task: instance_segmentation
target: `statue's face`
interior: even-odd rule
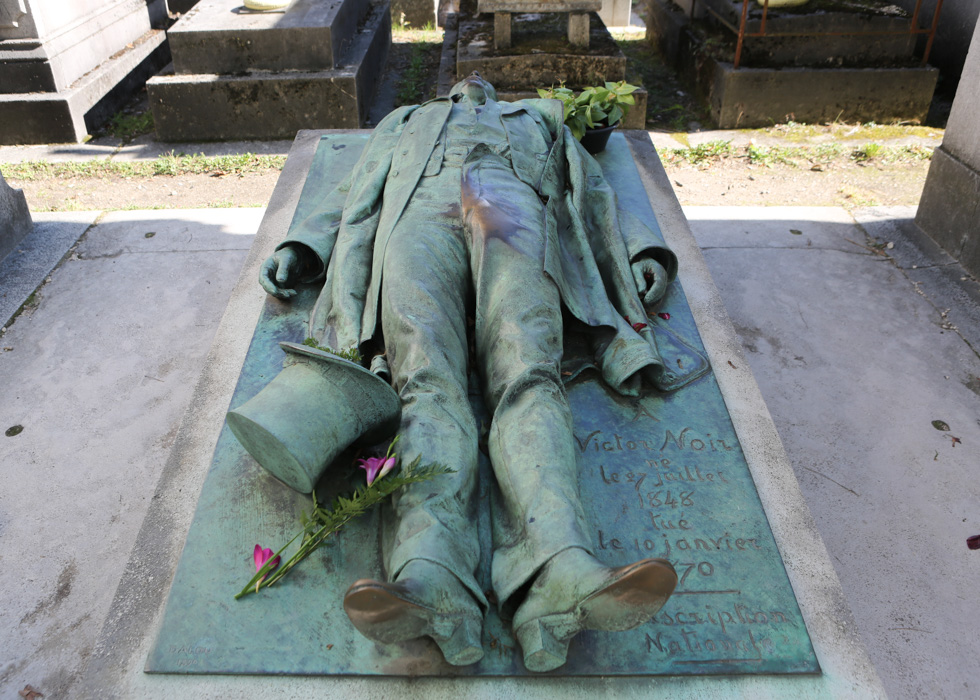
[[[478,105],[484,104],[488,99],[492,100],[496,100],[496,92],[492,85],[482,78],[477,71],[475,71],[467,77],[456,84],[450,91],[450,96],[459,95]]]

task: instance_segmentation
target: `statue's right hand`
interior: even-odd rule
[[[296,295],[296,290],[292,288],[295,284],[301,265],[300,257],[292,246],[287,245],[276,252],[264,262],[260,271],[259,281],[264,290],[271,295],[282,300],[287,300]]]

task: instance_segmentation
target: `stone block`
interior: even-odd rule
[[[0,93],[0,145],[77,142],[83,139],[90,129],[116,111],[147,78],[158,71],[169,59],[169,51],[164,31],[154,30],[128,48],[110,58],[62,92]]]
[[[721,129],[760,127],[788,120],[803,122],[825,123],[837,120],[862,122],[925,121],[939,72],[933,68],[856,69],[823,69],[805,68],[779,69],[733,68],[732,64],[719,62],[714,65],[709,97],[712,118]]]
[[[590,35],[590,21],[589,14],[585,12],[572,12],[568,14],[567,37],[570,45],[574,47],[588,47]]]
[[[492,17],[486,14],[459,19],[454,82],[476,70],[499,90],[527,90],[555,85],[562,81],[574,88],[625,79],[626,59],[597,15],[590,14],[590,32],[589,48],[575,47],[568,42],[564,17],[558,14],[512,14],[512,46],[505,50],[494,50]]]
[[[496,12],[494,15],[494,23],[493,32],[495,49],[507,49],[511,47],[512,41],[512,17],[511,13],[505,12]]]
[[[11,187],[0,172],[0,260],[4,259],[24,237],[32,230],[33,224],[30,212],[23,191]]]
[[[198,141],[236,139],[277,139],[294,137],[298,130],[308,128],[357,128],[363,123],[387,57],[390,40],[390,18],[388,4],[371,5],[371,12],[360,31],[351,35],[353,44],[344,60],[344,67],[320,71],[254,71],[244,75],[182,74],[159,75],[148,82],[148,92],[158,138],[164,141]]]
[[[944,145],[935,149],[915,219],[917,225],[973,275],[980,276],[980,172],[949,153]]]
[[[166,7],[164,0],[107,0],[74,0],[30,4],[31,28],[19,27],[21,36],[13,37],[0,31],[0,87],[4,93],[23,93],[67,90],[88,73],[99,68],[108,59],[137,41],[153,29],[152,17],[165,13]]]
[[[297,0],[283,12],[247,12],[238,0],[201,0],[198,4],[176,23],[168,32],[176,74],[232,74],[250,71],[312,71],[331,70],[341,64],[357,33],[357,27],[371,6],[367,0]]]
[[[953,103],[943,139],[943,149],[968,165],[975,171],[980,170],[980,109],[980,90],[976,90],[980,82],[980,23],[975,30],[961,79]]]
[[[740,64],[747,67],[869,67],[873,66],[892,67],[917,64],[912,55],[916,38],[908,32],[912,25],[910,17],[902,10],[881,0],[860,5],[842,0],[825,0],[818,6],[810,4],[795,8],[771,9],[767,15],[766,30],[771,36],[745,37]],[[676,46],[678,39],[675,34],[690,18],[692,0],[648,0],[647,37],[660,45]],[[729,0],[695,0],[694,5],[695,19],[703,17],[708,24],[717,23],[717,16],[732,27],[739,27],[742,3]],[[737,39],[735,32],[724,30],[715,37],[722,43],[714,47],[714,57],[734,61]],[[752,1],[746,24],[747,33],[761,31],[762,8]],[[711,9],[711,14],[704,16],[705,8]]]
[[[632,4],[631,0],[603,0],[601,9],[598,12],[599,16],[607,27],[630,26]]]
[[[602,5],[602,0],[478,0],[478,13],[508,12],[513,13],[560,13],[585,11],[589,12],[598,11]]]

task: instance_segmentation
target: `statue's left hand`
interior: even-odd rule
[[[668,281],[668,275],[663,266],[652,258],[640,258],[631,264],[631,269],[638,292],[644,305],[648,307],[660,300],[666,292]]]

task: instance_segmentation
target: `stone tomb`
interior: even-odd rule
[[[447,17],[437,94],[447,94],[452,85],[476,70],[494,86],[500,100],[509,101],[538,96],[535,89],[556,86],[562,82],[574,89],[624,80],[626,76],[626,59],[597,13],[580,11],[593,0],[572,0],[568,2],[535,2],[531,0],[481,0],[478,9],[476,0],[462,0],[459,13]],[[641,88],[633,93],[636,103],[622,122],[623,128],[640,129],[645,127],[647,91]],[[572,33],[587,32],[588,42],[576,44]],[[503,46],[494,45],[502,32],[508,36]],[[518,8],[532,6],[540,8],[532,12]]]
[[[168,55],[164,25],[168,17],[165,0],[0,0],[0,144],[80,142],[89,131],[107,119],[138,90],[146,79],[167,63]]]
[[[387,1],[375,4],[367,0],[298,0],[281,12],[248,12],[238,0],[202,0],[168,32],[173,54],[173,68],[149,81],[148,90],[158,137],[165,141],[292,138],[302,128],[357,128],[363,124],[383,70],[390,44],[390,20]]]
[[[821,669],[718,385],[704,360],[700,379],[678,391],[664,394],[652,391],[634,400],[607,391],[591,367],[588,357],[567,340],[563,370],[573,410],[583,501],[594,529],[595,554],[610,565],[623,565],[650,555],[674,562],[680,578],[677,592],[652,622],[624,633],[583,632],[571,644],[568,663],[554,675],[815,674]],[[253,574],[251,555],[253,544],[280,547],[299,525],[299,514],[311,501],[273,479],[247,455],[226,427],[222,432],[175,577],[162,626],[146,667],[154,673],[229,673],[397,675],[528,675],[508,625],[491,609],[484,628],[484,660],[462,669],[446,664],[436,646],[427,639],[396,645],[378,645],[361,636],[347,620],[341,604],[346,587],[360,577],[380,577],[377,512],[348,526],[330,547],[322,548],[274,588],[236,602],[233,597]],[[237,406],[259,391],[283,363],[278,340],[303,340],[309,311],[318,289],[305,288],[290,304],[268,299],[252,340],[231,406]],[[367,134],[336,133],[322,136],[293,221],[299,220],[352,168],[367,139]],[[692,362],[690,348],[704,352],[681,285],[675,282],[651,323],[658,326],[658,345],[669,364]],[[646,222],[657,224],[625,139],[618,134],[599,159],[623,206]],[[347,453],[338,459],[318,488],[323,502],[353,489],[362,477]],[[498,495],[484,456],[480,524],[483,559],[479,580],[489,590],[489,508]],[[478,390],[470,395],[477,415],[487,421]]]
[[[765,20],[766,37],[745,36],[739,68],[733,66],[742,7],[742,0],[647,0],[647,37],[708,104],[714,121],[721,128],[758,127],[789,120],[805,122],[856,121],[925,121],[939,71],[921,64],[914,56],[915,38],[908,32],[912,24],[909,14],[885,0],[865,0],[859,4],[844,0],[823,0],[796,7],[770,8]],[[753,1],[749,5],[745,34],[761,31],[763,9]]]
[[[478,13],[494,13],[494,46],[498,49],[510,48],[512,44],[512,13],[556,13],[567,16],[567,38],[570,45],[579,48],[588,48],[590,41],[590,13],[601,9],[602,4],[601,0],[478,0]]]

